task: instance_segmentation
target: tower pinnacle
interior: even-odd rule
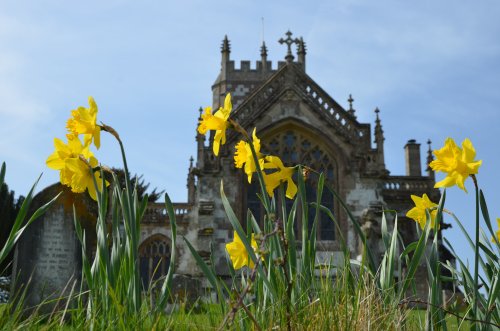
[[[378,145],[382,145],[384,140],[383,132],[381,124],[381,119],[380,121],[379,115],[380,111],[378,107],[377,106],[374,112],[376,113],[375,128],[374,127],[375,140],[376,145],[377,143],[377,148],[381,147]]]
[[[226,34],[225,36],[222,43],[221,50],[222,53],[230,53],[230,43]]]
[[[261,63],[262,69],[264,72],[267,71],[267,48],[264,41],[262,42],[261,51]]]
[[[426,160],[427,166],[426,171],[429,178],[435,179],[435,174],[432,168],[430,167],[430,163],[434,160],[431,145],[431,141],[429,138],[427,142],[428,146],[427,158]]]
[[[298,63],[300,63],[305,72],[305,63],[306,47],[305,43],[302,37],[300,37],[300,38],[297,45],[297,49]]]
[[[199,168],[203,168],[204,158],[204,149],[205,135],[200,133],[196,130],[196,137],[195,137],[197,144],[197,162],[196,166]],[[199,116],[198,121],[201,121],[202,117],[201,118],[203,110],[201,106],[199,109]]]
[[[261,48],[261,53],[260,53],[262,58],[266,57],[267,59],[267,53],[268,55],[267,51],[268,53],[267,48],[265,43],[263,40]]]
[[[385,139],[383,134],[383,130],[381,125],[381,121],[379,117],[380,109],[377,107],[374,112],[375,112],[376,116],[374,132],[375,139],[374,140],[379,157],[379,161],[385,170],[385,165],[384,146],[384,141]]]

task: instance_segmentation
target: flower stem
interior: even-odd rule
[[[476,221],[475,228],[476,232],[475,241],[475,247],[474,270],[474,291],[473,312],[474,319],[478,319],[478,315],[477,311],[478,307],[479,294],[478,287],[479,287],[478,280],[479,256],[479,190],[478,186],[477,179],[474,174],[470,174],[471,177],[474,183],[476,196],[476,206],[475,215]],[[474,324],[474,330],[478,330],[477,324]]]
[[[256,167],[256,172],[258,177],[262,195],[264,207],[267,213],[271,213],[271,206],[268,195],[266,189],[263,175],[263,171],[260,166],[259,159],[255,150],[251,137],[246,130],[242,127],[235,121],[230,119],[229,122],[232,126],[235,131],[241,133],[249,145]]]
[[[128,260],[129,274],[132,276],[130,280],[132,283],[128,293],[131,298],[131,305],[134,311],[138,311],[141,305],[141,296],[140,281],[138,269],[138,260],[137,256],[138,248],[138,222],[141,222],[136,217],[136,208],[133,197],[132,188],[124,147],[119,135],[115,129],[103,123],[100,124],[101,130],[109,133],[115,137],[119,144],[123,162],[125,179],[126,206],[123,206],[124,212],[125,223],[126,232],[130,242],[128,246]]]

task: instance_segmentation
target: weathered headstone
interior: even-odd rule
[[[21,293],[25,291],[26,295],[23,303],[26,308],[37,308],[42,312],[48,312],[66,305],[65,297],[69,295],[73,287],[78,292],[80,288],[81,274],[81,245],[76,235],[73,218],[73,206],[74,206],[83,229],[85,230],[88,243],[87,248],[95,239],[96,203],[86,194],[75,194],[68,188],[60,184],[54,184],[36,195],[32,203],[32,212],[50,200],[61,191],[63,192],[57,200],[47,211],[44,215],[30,225],[20,238],[15,250],[12,280],[11,297],[19,298]]]

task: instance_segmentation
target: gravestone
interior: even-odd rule
[[[26,294],[23,304],[29,310],[36,308],[44,314],[60,308],[64,308],[67,302],[65,298],[71,293],[73,286],[76,294],[80,291],[81,271],[81,245],[76,235],[73,218],[73,206],[74,206],[81,224],[86,233],[87,247],[91,247],[92,242],[95,242],[95,223],[97,211],[96,203],[86,194],[75,194],[67,187],[60,184],[54,184],[36,195],[32,203],[30,215],[38,208],[49,201],[60,192],[63,192],[45,214],[31,224],[22,235],[16,246],[14,260],[12,277],[11,298],[18,300],[22,292]]]

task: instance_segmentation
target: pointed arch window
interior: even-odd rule
[[[262,146],[262,151],[267,154],[278,155],[286,166],[292,166],[298,164],[302,164],[324,173],[326,181],[331,184],[335,183],[335,175],[336,171],[335,160],[326,150],[318,139],[314,139],[310,136],[295,130],[286,130],[273,135],[268,139],[263,139]],[[320,212],[317,230],[318,240],[335,240],[335,226],[331,219],[324,212]],[[255,194],[260,191],[258,183],[255,179],[252,184],[247,186],[246,205],[257,218],[262,219],[263,211],[260,202]],[[315,202],[317,190],[317,176],[310,176],[306,182],[306,194],[308,202]],[[321,202],[324,206],[331,210],[334,215],[334,196],[325,188],[322,193]],[[308,223],[311,231],[316,211],[315,208],[309,208]],[[287,199],[286,203],[289,210],[294,202],[291,200]],[[300,228],[300,224],[296,223],[296,229]],[[299,219],[299,223],[303,221]]]
[[[170,249],[169,240],[166,236],[159,234],[151,236],[140,245],[139,250],[140,272],[142,285],[145,290],[149,288],[150,284],[167,274],[170,261]]]

